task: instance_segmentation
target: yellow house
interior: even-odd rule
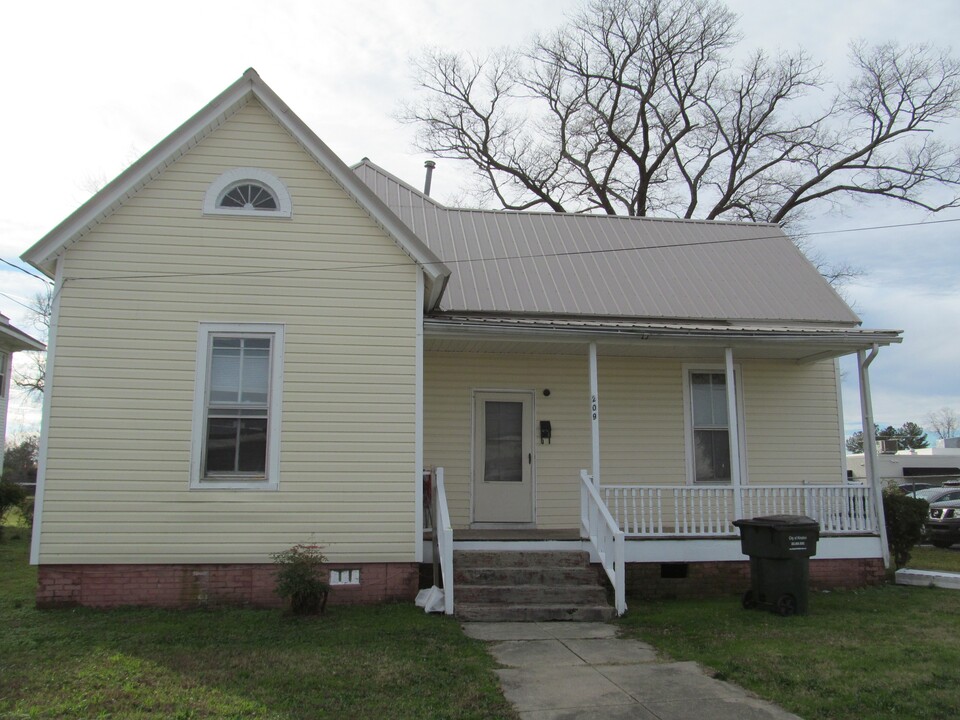
[[[26,252],[23,257],[57,283],[50,338],[32,561],[39,565],[38,603],[191,605],[210,601],[273,605],[270,555],[298,543],[322,544],[331,562],[334,602],[413,598],[424,561],[441,560],[449,612],[453,610],[455,550],[584,552],[606,571],[622,613],[625,582],[652,593],[673,579],[695,588],[701,576],[742,582],[744,563],[733,520],[771,513],[805,514],[820,522],[821,541],[810,575],[820,583],[866,583],[882,575],[885,549],[876,487],[846,484],[836,357],[859,353],[865,426],[871,428],[867,366],[879,347],[901,340],[897,331],[867,330],[776,225],[455,209],[443,206],[367,160],[350,169],[251,70]]]

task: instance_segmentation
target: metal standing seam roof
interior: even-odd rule
[[[642,218],[588,214],[472,210],[447,208],[365,159],[352,170],[453,271],[439,308],[445,313],[473,313],[796,323],[859,324],[860,320],[776,224]]]

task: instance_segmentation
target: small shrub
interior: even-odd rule
[[[25,496],[19,505],[20,512],[24,519],[29,529],[32,530],[34,520],[35,496]]]
[[[322,613],[325,607],[330,586],[325,582],[326,574],[325,559],[320,546],[298,544],[289,549],[272,555],[276,568],[276,594],[288,602],[291,612],[296,615],[309,615]]]
[[[910,497],[897,491],[883,490],[883,502],[888,544],[896,566],[899,569],[907,564],[911,556],[910,550],[922,540],[924,523],[929,507],[927,501]]]
[[[0,537],[2,537],[4,517],[10,509],[18,507],[25,497],[25,492],[19,484],[0,479]]]

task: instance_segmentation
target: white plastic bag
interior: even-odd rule
[[[440,612],[444,612],[444,591],[436,586],[430,587],[432,588],[420,590],[416,596],[415,603],[417,607],[423,607],[426,613]]]

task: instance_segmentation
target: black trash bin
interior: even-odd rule
[[[735,521],[734,525],[740,529],[742,552],[750,557],[751,587],[743,596],[743,607],[769,609],[783,616],[808,613],[809,557],[815,555],[819,534],[819,523],[811,518],[800,515],[773,515]]]

